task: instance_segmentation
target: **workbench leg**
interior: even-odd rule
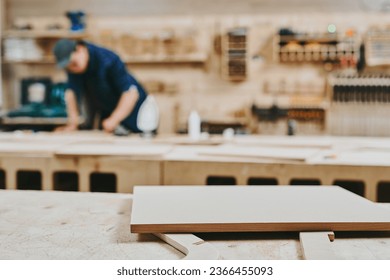
[[[364,197],[374,202],[377,202],[378,198],[377,197],[377,180],[366,180],[366,183]]]
[[[80,170],[79,173],[79,191],[82,192],[89,192],[90,190],[90,171]]]
[[[303,253],[304,258],[308,260],[334,260],[339,259],[331,247],[331,243],[334,239],[334,232],[300,232],[300,240],[301,246]]]
[[[14,169],[5,169],[6,177],[6,189],[8,189],[12,190],[17,189],[16,174],[16,170]]]
[[[288,178],[284,176],[279,176],[278,179],[278,185],[285,186],[291,185],[290,184],[290,178]]]
[[[49,191],[54,190],[52,176],[52,174],[48,172],[42,172],[42,190]]]
[[[117,176],[117,193],[133,193],[133,187],[131,179],[130,180],[129,176],[124,176],[124,174],[118,173]]]

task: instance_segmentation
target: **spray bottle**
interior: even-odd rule
[[[199,115],[196,110],[192,110],[189,116],[188,123],[188,134],[190,139],[196,141],[200,139],[201,133],[201,120]]]

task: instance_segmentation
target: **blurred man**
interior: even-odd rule
[[[71,131],[78,129],[79,121],[79,103],[85,102],[87,113],[87,117],[84,127],[92,130],[98,113],[99,127],[108,132],[113,132],[119,127],[124,128],[137,133],[142,131],[138,124],[138,117],[143,104],[148,97],[146,91],[131,74],[127,71],[125,66],[117,54],[109,50],[93,44],[82,41],[77,41],[66,39],[62,39],[57,42],[54,48],[54,54],[59,68],[65,69],[68,75],[68,86],[65,95],[65,100],[67,105],[68,119],[68,123],[65,127],[60,127],[59,130]]]

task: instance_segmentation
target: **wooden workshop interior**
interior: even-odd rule
[[[177,259],[183,256],[168,248],[170,244],[188,256],[200,239],[187,233],[214,231],[207,226],[207,209],[197,210],[204,219],[189,231],[187,227],[173,226],[170,230],[164,224],[176,223],[162,217],[172,213],[170,206],[188,191],[202,209],[202,203],[218,209],[218,201],[232,192],[239,203],[219,203],[227,209],[225,214],[218,212],[215,217],[239,217],[224,226],[210,218],[214,229],[237,232],[236,226],[246,232],[240,237],[221,234],[221,244],[214,235],[202,237],[219,250],[218,257],[228,259],[300,259],[305,258],[390,259],[390,0],[281,0],[216,0],[212,1],[196,0],[111,0],[0,0],[0,53],[0,216],[8,217],[0,234],[0,244],[4,244],[7,233],[16,230],[17,211],[27,213],[23,219],[45,219],[44,207],[54,208],[44,225],[51,222],[75,232],[82,219],[88,212],[97,224],[114,223],[118,244],[111,246],[110,238],[104,234],[96,251],[83,251],[75,245],[68,255],[43,238],[30,239],[27,232],[12,235],[6,241],[17,243],[16,250],[0,245],[0,259],[101,259]],[[156,134],[134,133],[123,135],[106,133],[98,129],[61,132],[55,130],[68,123],[65,96],[67,73],[56,66],[53,48],[57,41],[64,38],[85,41],[110,49],[119,55],[129,71],[155,100],[158,107],[158,128]],[[310,209],[327,212],[327,205],[314,202],[322,197],[330,206],[329,220],[346,207],[345,221],[320,222],[328,217],[309,216],[308,220],[320,220],[314,227],[298,226],[301,216],[279,221],[277,230],[270,230],[268,218],[252,218],[262,226],[246,226],[242,224],[252,212],[245,208],[246,201],[257,211],[286,212],[300,204]],[[336,257],[326,248],[319,254],[310,247],[323,241],[319,235],[304,236],[312,231],[331,232],[341,230],[341,242],[333,247]],[[92,246],[102,232],[82,225],[83,240]],[[45,245],[47,255],[22,249],[33,248],[34,242]],[[153,192],[168,196],[166,204],[152,201]],[[143,217],[143,213],[154,207],[160,215]],[[43,232],[29,224],[31,236],[40,236]],[[177,204],[180,214],[190,211],[183,202]],[[297,245],[297,237],[289,231],[300,232],[302,248]],[[184,239],[174,235],[176,231],[188,234]],[[348,231],[370,231],[368,235],[352,233]],[[42,96],[31,94],[32,90],[42,90]],[[281,206],[267,211],[266,204]],[[184,250],[176,246],[181,242],[188,245]],[[262,209],[253,199],[258,194]],[[316,195],[316,189],[325,190],[323,195]],[[349,222],[357,224],[345,226],[337,223]],[[28,238],[29,242],[19,243],[20,238]],[[185,218],[177,222],[192,223]],[[206,256],[193,253],[193,258]],[[188,205],[197,206],[188,198]],[[90,200],[90,209],[83,204]],[[380,231],[379,237],[371,232]]]

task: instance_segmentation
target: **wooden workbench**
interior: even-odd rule
[[[71,189],[77,189],[81,191],[92,191],[91,180],[91,174],[106,174],[115,177],[115,188],[110,188],[122,193],[131,192],[134,184],[161,184],[161,156],[170,150],[170,144],[154,144],[149,141],[144,141],[137,135],[130,137],[122,138],[98,131],[80,131],[72,133],[0,133],[0,169],[5,172],[5,184],[7,189],[17,189],[21,185],[18,181],[18,171],[36,172],[40,177],[39,188],[43,190],[65,190],[60,184],[56,184],[55,175],[61,173],[72,174],[78,178],[72,182]]]
[[[94,191],[92,176],[96,174],[115,178],[114,186],[108,190],[124,193],[131,193],[134,185],[195,185],[218,184],[255,185],[295,185],[299,184],[340,185],[373,201],[390,202],[390,142],[388,138],[312,136],[236,136],[230,139],[215,136],[195,142],[184,135],[161,135],[152,139],[141,138],[138,134],[127,137],[118,137],[98,131],[79,131],[71,133],[0,133],[0,188],[13,189],[19,188],[18,171],[39,173],[41,177],[40,190],[65,190],[54,176],[64,177],[71,172],[73,179],[71,190]]]
[[[0,259],[42,259],[46,260],[55,259],[74,259],[78,260],[91,259],[180,259],[184,255],[151,234],[131,234],[129,229],[132,201],[132,194],[83,193],[79,192],[57,192],[23,191],[1,190],[0,195]],[[223,259],[303,259],[297,233],[214,233],[197,235],[217,248]],[[343,259],[390,259],[390,233],[336,233],[336,239],[331,245],[338,256]]]
[[[217,146],[177,146],[164,158],[164,185],[202,185],[209,184],[213,179],[217,183],[238,185],[259,184],[268,184],[283,185],[298,184],[339,185],[352,183],[349,189],[373,201],[379,201],[390,202],[390,138],[350,137],[339,137],[325,136],[321,137],[307,136],[296,136],[292,137],[280,136],[258,136],[237,136],[221,145]],[[380,196],[379,185],[382,192]]]

